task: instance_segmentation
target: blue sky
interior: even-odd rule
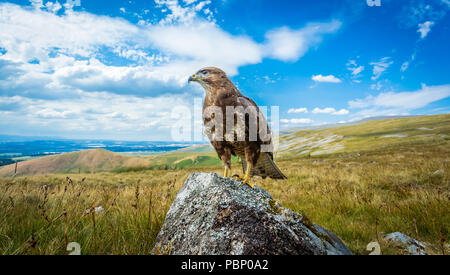
[[[198,125],[194,117],[174,115],[173,110],[177,108],[193,109],[194,101],[204,96],[199,84],[187,84],[187,77],[205,65],[223,68],[241,91],[262,106],[280,106],[281,129],[352,121],[375,116],[440,114],[450,112],[450,58],[449,43],[450,31],[450,0],[380,0],[381,6],[369,6],[366,0],[337,1],[187,0],[106,1],[81,0],[79,6],[73,1],[0,1],[0,134],[67,137],[72,138],[142,140],[170,140],[173,124]]]

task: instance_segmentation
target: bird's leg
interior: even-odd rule
[[[228,177],[229,172],[229,168],[226,166],[225,165],[224,173],[223,177]]]
[[[231,170],[231,152],[229,148],[224,148],[224,150],[219,155],[225,168],[224,171],[224,177],[228,177]]]
[[[254,189],[254,184],[249,182],[250,176],[250,172],[252,167],[251,163],[248,163],[247,167],[246,172],[243,179],[242,180],[242,185],[248,184],[246,185],[248,185],[252,188]]]
[[[253,184],[249,182],[251,175],[250,175],[254,165],[255,164],[257,159],[255,160],[256,155],[260,156],[259,155],[259,151],[257,155],[253,149],[248,146],[247,145],[244,149],[245,158],[247,165],[245,174],[242,180],[242,184],[244,185],[246,184],[250,186],[250,187],[254,189],[254,184]]]

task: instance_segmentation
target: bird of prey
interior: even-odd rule
[[[203,121],[205,125],[205,131],[211,143],[218,155],[224,166],[224,177],[228,177],[231,170],[231,155],[241,157],[244,177],[233,176],[254,189],[254,185],[249,181],[252,176],[260,176],[264,178],[269,177],[275,179],[287,179],[273,161],[273,150],[271,133],[267,122],[257,105],[253,100],[245,96],[238,90],[221,69],[213,67],[207,67],[200,70],[196,73],[190,76],[188,82],[197,82],[205,89],[206,93],[203,106]],[[227,109],[232,110],[231,116],[227,113]],[[229,132],[227,126],[232,126]]]

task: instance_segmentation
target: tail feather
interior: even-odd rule
[[[251,170],[250,173],[251,176],[260,176],[264,178],[269,177],[273,179],[287,179],[287,178],[280,170],[276,165],[273,160],[271,156],[265,152],[261,153],[257,163]],[[244,158],[242,161],[243,170],[244,174],[247,168],[247,163]]]

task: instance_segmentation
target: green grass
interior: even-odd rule
[[[332,152],[350,152],[355,151],[381,149],[385,146],[407,144],[414,144],[422,142],[437,142],[450,139],[450,115],[423,116],[383,120],[375,120],[356,125],[338,127],[320,130],[311,130],[295,132],[295,133],[283,136],[279,139],[281,144],[291,142],[279,156],[290,158],[305,152],[305,156],[325,149],[339,146],[341,148]],[[331,136],[338,137],[331,142],[319,147],[313,148],[317,141]],[[305,146],[301,148],[295,148],[301,144],[302,139],[308,139],[313,142],[311,146]],[[394,137],[399,135],[405,135],[405,137]]]
[[[368,254],[366,247],[368,243],[376,240],[380,242],[382,254],[406,254],[405,249],[382,241],[381,234],[399,231],[426,243],[428,254],[448,254],[448,241],[450,237],[450,151],[448,116],[408,118],[403,123],[398,120],[369,122],[363,125],[295,133],[299,136],[321,132],[325,135],[336,134],[348,137],[345,141],[345,149],[333,153],[314,156],[290,153],[278,159],[277,164],[288,177],[287,181],[253,178],[254,183],[270,192],[278,203],[295,211],[304,213],[314,222],[336,233],[355,254]],[[222,173],[222,168],[212,152],[176,152],[151,158],[152,166],[137,167],[126,170],[90,174],[46,175],[12,178],[0,178],[0,254],[67,254],[66,247],[67,242],[79,242],[83,254],[149,254],[154,246],[156,236],[164,220],[165,214],[188,175],[198,171]],[[421,131],[431,131],[436,138],[416,138],[412,133],[421,135]],[[407,138],[382,138],[385,134],[409,133]],[[104,207],[104,213],[86,214],[86,210],[98,206]],[[238,159],[234,159],[232,174],[242,174]],[[45,183],[52,185],[47,193],[42,187]],[[434,130],[416,130],[425,126]],[[364,145],[363,138],[371,145]],[[71,177],[72,184],[66,177]]]

